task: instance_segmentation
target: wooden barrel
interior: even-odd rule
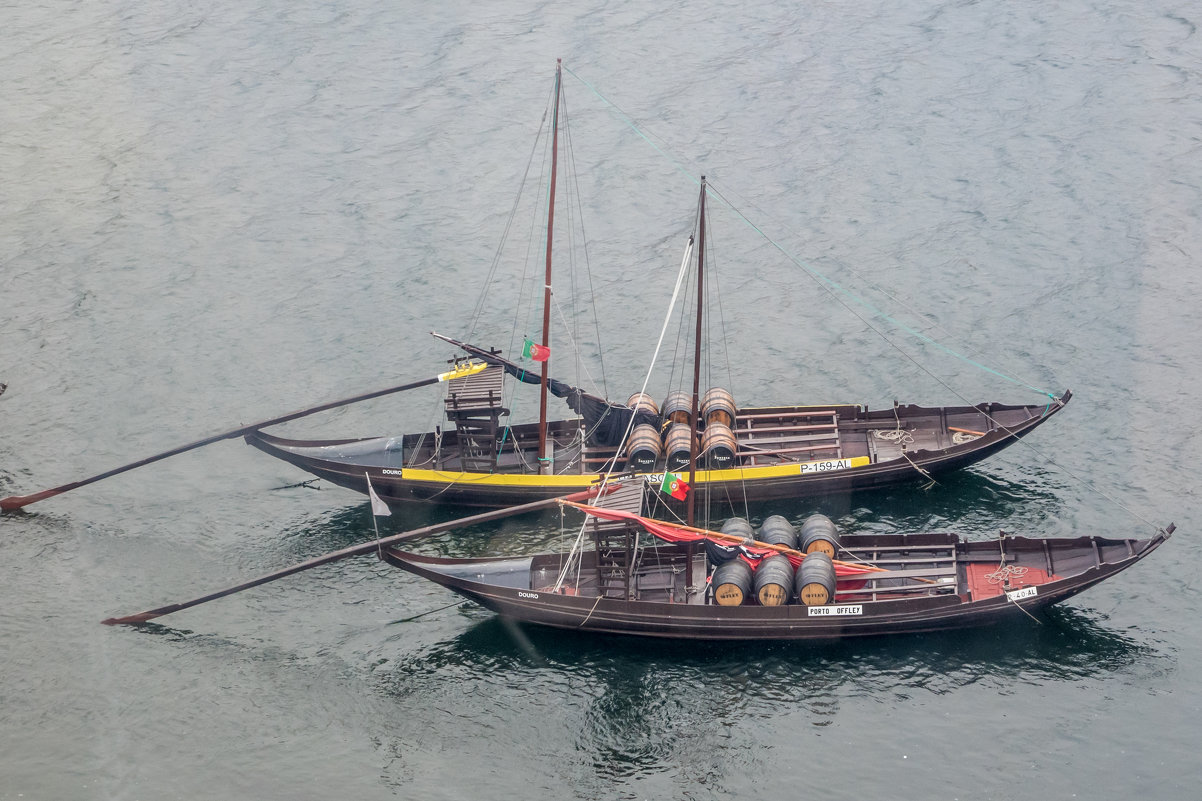
[[[689,466],[691,444],[695,441],[690,425],[675,423],[670,425],[665,441],[665,452],[667,456],[667,470],[678,470]]]
[[[753,581],[753,570],[747,562],[741,559],[733,559],[715,567],[711,580],[714,600],[718,605],[729,606],[740,606],[750,594]]]
[[[831,558],[835,557],[838,547],[837,528],[831,519],[821,514],[814,514],[804,520],[801,527],[800,535],[801,550],[808,554],[817,551],[821,551]]]
[[[627,468],[634,470],[648,472],[653,470],[662,453],[662,447],[658,427],[646,424],[641,424],[634,427],[628,440],[626,449],[627,453],[626,464]]]
[[[801,602],[808,606],[818,606],[827,604],[833,601],[835,596],[836,578],[833,562],[829,556],[821,551],[816,551],[806,556],[796,573],[795,586],[796,594]]]
[[[670,392],[663,403],[663,418],[666,424],[680,423],[687,424],[691,423],[692,409],[692,397],[691,393],[679,390]]]
[[[704,465],[712,469],[726,469],[734,466],[737,445],[734,434],[728,426],[720,423],[709,423],[703,433],[701,440],[701,460]]]
[[[796,550],[798,546],[798,536],[796,528],[784,517],[780,515],[773,515],[768,517],[762,522],[757,537],[759,541],[771,544],[780,545]]]
[[[775,554],[762,559],[754,572],[754,592],[761,606],[778,606],[787,604],[794,590],[794,571],[788,558],[780,554]]]
[[[728,427],[733,427],[736,414],[736,408],[732,394],[727,390],[720,388],[711,388],[704,393],[700,405],[700,412],[702,419],[706,421],[707,425],[719,423]]]
[[[649,424],[658,426],[660,419],[660,411],[654,399],[649,394],[638,392],[630,396],[626,404],[634,413],[636,425]]]
[[[747,519],[740,517],[731,517],[724,522],[720,530],[724,534],[743,537],[749,539],[755,539],[755,531],[753,527]]]
[[[704,548],[711,564],[718,565],[735,558],[739,553],[739,546],[737,545],[706,540]],[[720,530],[722,533],[746,539],[754,539],[754,529],[745,518],[733,517],[726,520]]]

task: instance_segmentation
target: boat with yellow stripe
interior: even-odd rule
[[[701,449],[690,484],[698,500],[715,504],[819,496],[925,482],[980,461],[1020,439],[1059,411],[1072,395],[1067,392],[1052,403],[1026,406],[991,403],[959,407],[925,407],[905,404],[875,411],[850,404],[736,409],[731,430],[734,445],[729,455]],[[606,413],[617,418],[617,429],[651,426],[659,436],[660,452],[652,459],[653,446],[631,442],[609,446],[597,435],[605,426],[585,416],[548,423],[547,461],[538,461],[539,424],[488,427],[470,424],[427,433],[338,440],[289,440],[257,430],[246,435],[247,443],[332,483],[366,494],[369,478],[376,493],[391,505],[415,502],[495,508],[547,498],[587,488],[609,475],[636,475],[657,486],[669,472],[688,480],[688,450],[674,454],[665,448],[668,427],[637,421],[651,412],[616,406]],[[452,380],[446,403],[453,416],[460,387]],[[501,382],[504,368],[495,365],[479,375]],[[697,445],[707,440],[703,422]],[[722,460],[726,467],[708,466]]]
[[[561,70],[557,68],[551,119],[545,238],[525,248],[524,253],[545,253],[545,266],[524,271],[542,280],[522,296],[542,295],[542,330],[537,342],[528,338],[518,360],[447,336],[434,335],[467,354],[445,387],[445,425],[423,433],[336,440],[289,440],[254,430],[245,435],[249,444],[334,483],[366,494],[370,483],[388,504],[417,502],[496,507],[530,502],[586,488],[608,476],[633,475],[672,486],[705,502],[722,504],[831,494],[929,480],[947,471],[966,467],[1019,440],[1064,407],[1071,395],[1046,393],[1039,404],[1011,406],[994,403],[948,407],[900,405],[874,410],[855,404],[759,406],[744,403],[730,388],[699,383],[718,370],[716,354],[726,342],[711,342],[711,331],[726,331],[724,319],[703,326],[706,300],[717,294],[719,282],[705,279],[715,273],[706,240],[708,182],[702,175],[697,213],[689,233],[668,310],[644,385],[621,402],[551,377],[552,260],[561,113]],[[677,299],[690,295],[697,302],[695,315],[681,307],[676,350],[678,367],[654,397],[647,391],[658,356],[677,309]],[[512,382],[539,386],[539,422],[513,425],[509,405],[517,403]],[[575,416],[555,421],[548,412],[549,396],[563,400]],[[691,390],[683,385],[691,372]]]

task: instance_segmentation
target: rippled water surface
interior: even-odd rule
[[[1040,618],[968,633],[807,645],[668,644],[572,635],[517,626],[369,558],[337,563],[130,629],[99,626],[100,619],[187,599],[375,536],[367,503],[230,440],[0,516],[0,799],[319,798],[1189,798],[1196,792],[1202,654],[1196,574],[1202,344],[1196,326],[1202,244],[1202,47],[1189,3],[744,3],[535,5],[460,3],[118,3],[11,5],[0,32],[0,458],[0,495],[26,494],[295,408],[435,374],[453,354],[428,333],[466,334],[524,173],[558,56],[565,60],[577,216],[585,228],[596,321],[577,330],[585,354],[604,343],[606,390],[623,397],[640,384],[693,214],[698,174],[771,240],[716,202],[712,231],[731,387],[754,402],[1039,402],[1034,390],[1073,390],[1074,401],[1026,444],[935,486],[785,504],[771,510],[797,518],[821,509],[849,530],[1129,536],[1175,520],[1179,533],[1148,561]],[[334,411],[283,427],[282,432],[345,437],[425,429],[436,421],[438,397],[411,393]],[[523,553],[560,539],[557,515],[442,535],[427,547],[457,554]],[[477,337],[509,349],[533,325],[517,312],[522,258],[497,261],[496,286],[475,324]],[[380,519],[387,534],[439,516],[411,513]],[[537,242],[529,215],[514,215],[512,240]]]

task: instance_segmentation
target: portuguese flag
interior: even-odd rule
[[[677,475],[670,472],[665,472],[663,481],[660,488],[664,492],[668,494],[675,499],[682,500],[686,498],[690,488],[689,484],[682,479]]]
[[[538,362],[544,362],[549,358],[550,352],[549,347],[545,347],[538,344],[527,338],[524,343],[523,358],[530,358]]]

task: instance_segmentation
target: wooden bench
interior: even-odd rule
[[[837,458],[842,454],[836,411],[828,410],[801,411],[794,410],[779,412],[764,412],[741,414],[736,417],[733,432],[736,438],[738,460],[751,465],[771,461],[800,461],[802,454],[813,455],[817,452],[830,452],[830,457]]]

